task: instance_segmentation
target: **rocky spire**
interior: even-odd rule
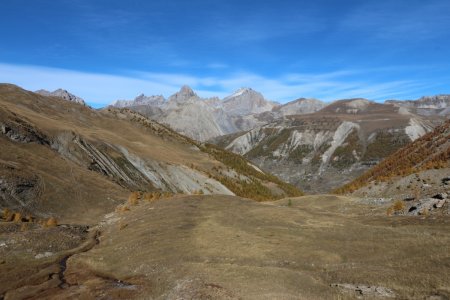
[[[169,101],[177,102],[178,103],[185,102],[191,98],[195,97],[199,97],[197,95],[189,86],[185,85],[181,87],[180,91],[169,97]]]

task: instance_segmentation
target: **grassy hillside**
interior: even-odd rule
[[[108,108],[108,111],[116,115],[119,113],[126,113],[131,116],[130,121],[136,123],[153,132],[155,132],[164,139],[174,139],[199,148],[199,150],[211,156],[211,157],[225,165],[225,169],[220,166],[209,169],[197,164],[191,163],[189,166],[197,170],[204,172],[211,178],[216,179],[238,196],[244,197],[259,201],[263,201],[279,199],[285,197],[294,197],[303,195],[302,191],[296,187],[279,179],[279,178],[256,168],[246,159],[242,156],[223,149],[215,145],[207,143],[200,143],[190,138],[180,134],[163,124],[159,124],[132,110],[127,108],[122,109]],[[228,176],[224,170],[236,172],[234,176]]]
[[[220,171],[218,175],[212,175],[216,178],[231,190],[238,196],[254,199],[259,201],[279,199],[283,197],[294,197],[303,195],[303,193],[296,187],[288,183],[284,182],[275,176],[263,172],[256,168],[251,163],[241,156],[211,144],[207,144],[200,146],[201,150],[213,156],[213,157],[238,173],[247,177],[249,179],[231,180]],[[276,185],[281,191],[274,193],[271,188],[271,186]]]
[[[86,222],[112,209],[131,191],[192,194],[197,193],[239,195],[260,201],[298,195],[299,191],[274,177],[254,170],[244,159],[204,146],[128,109],[106,109],[99,111],[58,98],[42,96],[4,83],[0,88],[0,207],[44,218],[54,217],[72,222]]]
[[[402,176],[406,176],[423,170],[445,168],[450,166],[450,119],[443,124],[437,127],[431,132],[402,148],[397,151],[353,181],[334,191],[339,194],[350,193],[366,185],[372,181],[387,181],[393,177]]]

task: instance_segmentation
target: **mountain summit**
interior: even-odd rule
[[[231,115],[238,116],[242,116],[251,114],[260,113],[267,111],[271,111],[276,105],[276,104],[266,100],[261,93],[257,92],[250,88],[243,88],[239,89],[231,95],[223,99],[223,105],[225,110]]]
[[[49,96],[58,97],[63,99],[69,101],[77,103],[84,105],[86,105],[84,100],[81,98],[70,93],[66,90],[62,89],[58,89],[52,92],[42,89],[36,91],[36,93],[45,96]]]
[[[277,107],[274,107],[273,112],[278,114],[282,116],[291,115],[304,114],[313,113],[320,110],[326,106],[326,103],[316,99],[299,98],[299,99],[287,103]]]
[[[198,98],[198,96],[189,86],[185,85],[181,87],[180,91],[169,97],[169,102],[182,103],[187,101],[192,98]]]
[[[118,100],[112,103],[111,105],[115,107],[122,108],[132,106],[142,106],[142,105],[158,107],[164,104],[165,103],[165,99],[162,95],[154,96],[147,96],[143,94],[139,94],[134,100]]]
[[[170,96],[167,101],[161,96],[147,96],[141,95],[133,100],[119,100],[112,103],[112,106],[121,108],[128,107],[157,121],[168,125],[178,132],[200,141],[205,141],[215,137],[240,131],[247,130],[266,123],[266,122],[252,116],[262,113],[269,112],[278,105],[265,99],[262,94],[250,88],[241,88],[231,95],[221,100],[217,97],[213,98],[201,98],[188,86],[184,84],[178,92]]]

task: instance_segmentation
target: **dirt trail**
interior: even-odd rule
[[[82,273],[97,274],[129,283],[134,293],[127,296],[163,299],[191,298],[238,299],[318,299],[368,297],[424,298],[433,295],[450,296],[448,270],[445,264],[450,258],[450,218],[424,218],[387,217],[376,207],[361,203],[358,199],[328,195],[319,195],[280,200],[270,203],[260,203],[231,196],[188,196],[140,204],[127,212],[111,214],[105,220],[99,245],[89,251],[72,256],[67,264],[71,279],[84,284]],[[106,294],[116,300],[118,293],[131,290],[111,285],[102,285]]]
[[[49,257],[55,257],[49,265],[45,264],[43,266],[44,268],[37,274],[39,274],[38,278],[32,274],[27,274],[29,278],[25,277],[25,280],[22,280],[23,284],[19,284],[19,287],[7,290],[3,293],[2,297],[5,299],[23,299],[33,297],[38,297],[42,293],[46,294],[55,289],[64,289],[68,287],[65,277],[66,265],[67,260],[72,256],[78,254],[91,250],[94,246],[98,244],[98,239],[99,231],[95,229],[91,229],[87,235],[86,240],[76,247],[71,249],[60,251]],[[34,284],[30,285],[26,282],[33,282]],[[45,235],[39,238],[45,239]],[[59,225],[63,227],[67,225]],[[60,260],[56,258],[61,257]]]

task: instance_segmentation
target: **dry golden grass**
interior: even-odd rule
[[[20,226],[20,231],[26,231],[30,228],[29,227],[28,223],[22,223],[21,228]]]
[[[171,198],[167,201],[141,202],[138,209],[132,209],[128,214],[121,216],[121,230],[119,223],[105,227],[102,233],[103,239],[95,249],[71,258],[71,267],[88,265],[93,274],[103,274],[111,278],[142,276],[144,284],[149,289],[142,291],[142,298],[158,298],[163,293],[173,293],[174,281],[198,278],[205,280],[204,284],[213,283],[223,287],[237,299],[261,299],[268,295],[270,299],[298,299],[301,294],[306,299],[351,299],[359,297],[341,294],[340,290],[329,286],[334,283],[347,283],[386,287],[394,290],[398,299],[426,299],[442,286],[443,295],[447,295],[445,287],[449,286],[448,268],[445,264],[447,246],[450,238],[449,229],[450,224],[447,219],[417,218],[390,218],[373,212],[373,207],[345,197],[321,196],[311,196],[300,198],[291,198],[291,206],[287,208],[288,199],[263,204],[229,196],[187,196]],[[223,299],[211,288],[204,298]],[[152,278],[161,278],[157,286],[162,288],[155,293]],[[204,295],[198,289],[200,284],[187,287],[199,295]],[[174,297],[184,298],[187,288],[177,292]],[[127,260],[117,260],[124,256]],[[155,270],[155,265],[163,266]]]
[[[8,217],[10,212],[8,208],[4,208],[2,211],[2,218],[5,219]]]
[[[133,192],[129,195],[128,200],[128,204],[132,206],[138,205],[139,203],[140,193],[138,192]]]
[[[5,222],[9,222],[13,221],[14,217],[15,214],[7,208],[5,208],[2,213],[2,217]]]
[[[117,206],[115,210],[117,213],[121,213],[126,212],[130,210],[126,205],[121,205]]]
[[[34,222],[34,218],[32,215],[28,214],[25,216],[21,213],[12,211],[7,208],[6,208],[2,210],[1,219],[6,222]]]
[[[144,201],[148,201],[149,202],[154,200],[154,194],[152,193],[144,193],[142,197],[142,198]]]
[[[203,195],[204,193],[205,192],[201,189],[197,190],[195,190],[191,193],[194,195]]]
[[[419,213],[420,215],[425,216],[429,216],[430,214],[430,212],[428,208],[424,207]]]
[[[16,212],[16,213],[13,214],[13,222],[20,222],[22,221],[22,217],[21,213]]]
[[[118,226],[119,230],[121,230],[125,229],[128,225],[127,223],[120,221]]]
[[[48,219],[45,222],[44,228],[45,227],[49,228],[53,227],[56,227],[58,224],[56,218],[52,217]]]
[[[174,196],[174,194],[170,192],[164,192],[161,197],[162,198],[169,198]]]
[[[398,200],[394,202],[394,204],[387,209],[387,215],[391,215],[395,213],[397,214],[400,213],[404,212],[405,208],[406,208],[405,204],[402,200]]]

